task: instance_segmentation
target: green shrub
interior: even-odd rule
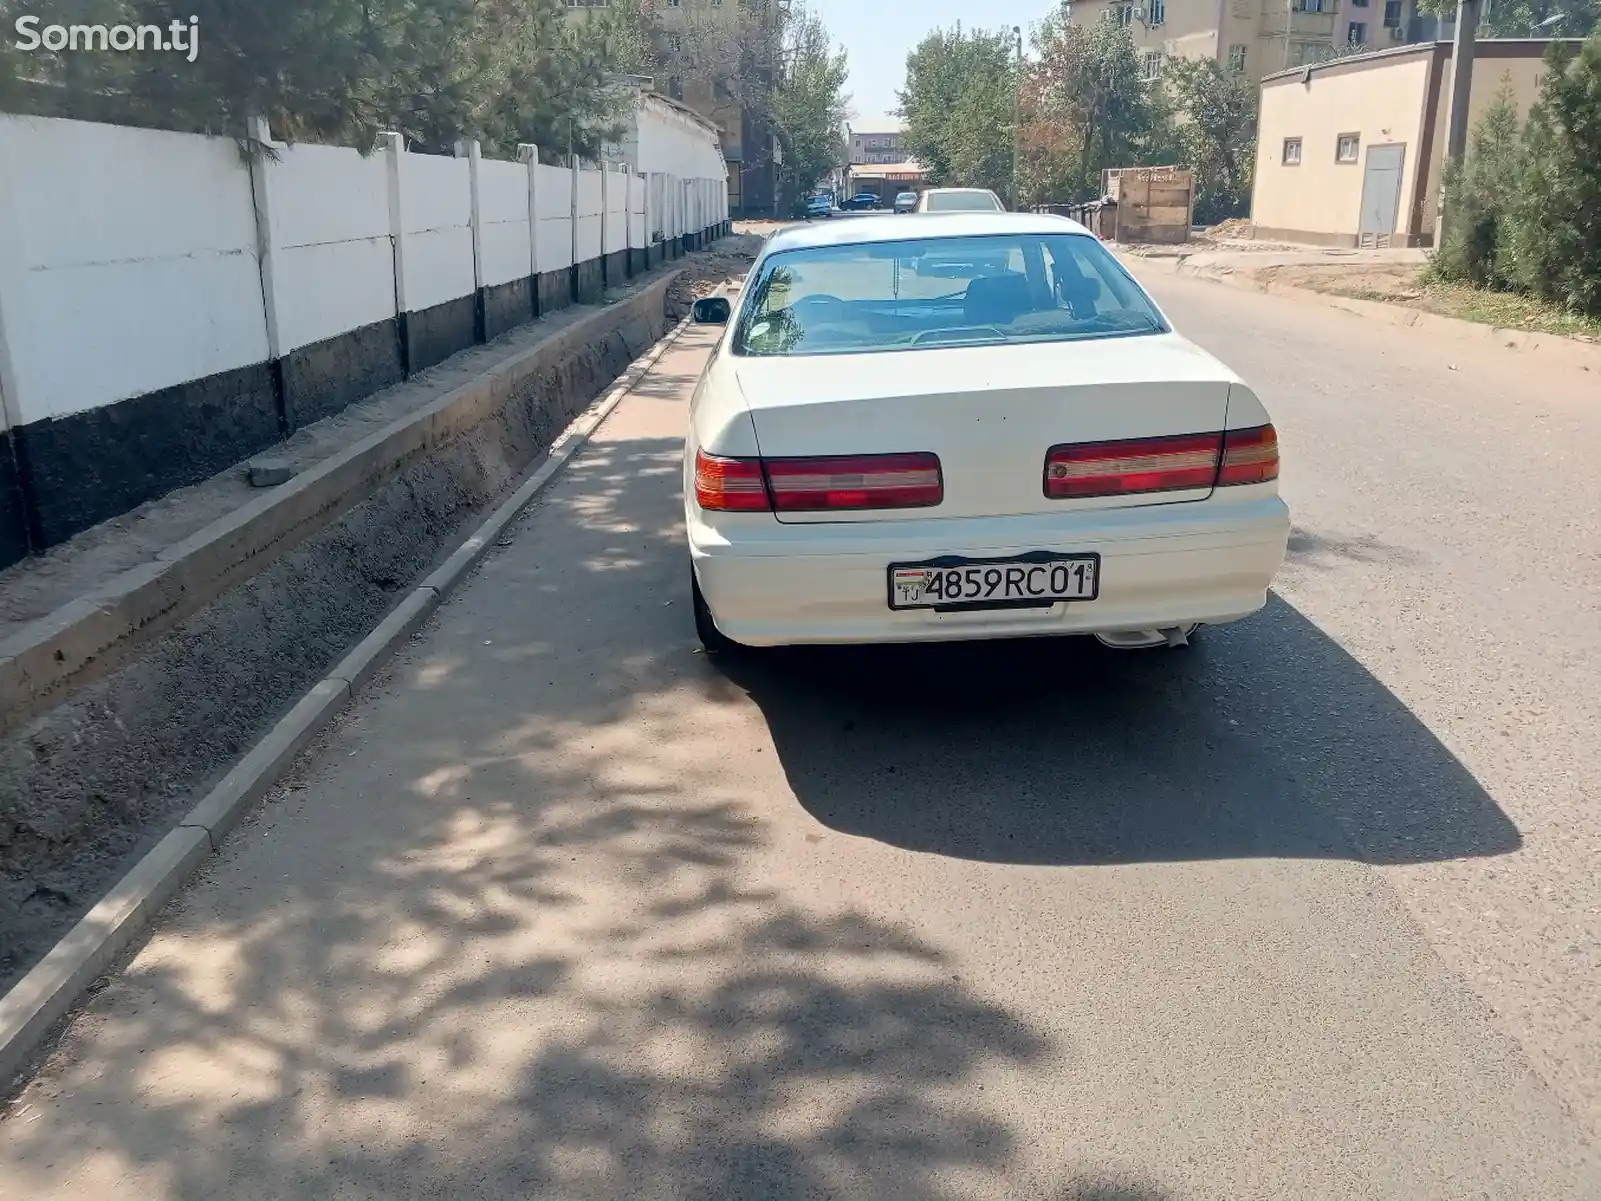
[[[1591,35],[1576,56],[1561,43],[1553,43],[1548,52],[1539,100],[1531,110],[1525,137],[1525,157],[1516,201],[1505,218],[1501,256],[1510,258],[1510,277],[1515,286],[1581,314],[1601,315],[1601,32]]]
[[[1525,156],[1512,81],[1508,73],[1494,99],[1473,128],[1468,155],[1462,164],[1448,164],[1443,180],[1444,225],[1436,253],[1431,256],[1429,274],[1433,279],[1504,289],[1513,285],[1511,266],[1504,253],[1506,216],[1516,201],[1525,168]]]

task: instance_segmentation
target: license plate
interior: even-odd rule
[[[1034,553],[998,559],[979,559],[949,556],[914,564],[892,564],[888,569],[889,607],[893,610],[928,609],[942,611],[1042,607],[1064,602],[1093,601],[1098,595],[1100,556],[1095,554]]]

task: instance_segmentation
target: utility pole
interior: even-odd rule
[[[1019,166],[1021,123],[1021,90],[1023,79],[1023,46],[1020,26],[1014,26],[1013,31],[1017,57],[1014,87],[1014,116],[1012,132],[1012,141],[1011,204],[1015,212],[1019,209]]]
[[[1459,0],[1453,46],[1451,104],[1448,118],[1447,141],[1447,164],[1460,166],[1465,156],[1467,140],[1476,33],[1480,15],[1480,0]],[[1455,218],[1455,214],[1447,209],[1440,213],[1436,225],[1434,246],[1441,246],[1446,228]]]
[[[1451,104],[1448,122],[1447,159],[1450,164],[1461,164],[1467,144],[1469,112],[1477,26],[1479,22],[1481,0],[1459,0],[1453,46]]]

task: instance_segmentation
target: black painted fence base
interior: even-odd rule
[[[29,548],[28,519],[20,482],[20,476],[11,439],[7,436],[0,438],[0,567],[7,566],[26,557]]]
[[[608,288],[617,287],[629,277],[628,265],[628,252],[624,250],[607,254],[601,261],[604,286]]]
[[[352,404],[406,378],[397,318],[391,318],[297,349],[279,361],[280,381],[284,408],[283,433],[287,433],[343,410]]]
[[[383,321],[296,350],[278,360],[238,368],[62,418],[32,423],[0,435],[0,569],[181,487],[196,484],[272,446],[296,430],[331,415],[461,351],[570,304],[601,302],[605,289],[657,267],[730,228],[726,221],[696,236],[680,237],[484,289],[480,293]]]
[[[486,342],[535,319],[538,314],[535,298],[535,280],[531,277],[525,277],[502,284],[484,287],[481,294],[483,336]]]
[[[572,302],[572,285],[570,269],[564,268],[556,271],[544,272],[536,277],[534,283],[537,312],[540,316],[569,306]]]

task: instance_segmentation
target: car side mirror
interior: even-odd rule
[[[692,319],[696,324],[715,325],[726,325],[731,315],[731,304],[727,298],[718,296],[700,298],[692,305]]]

